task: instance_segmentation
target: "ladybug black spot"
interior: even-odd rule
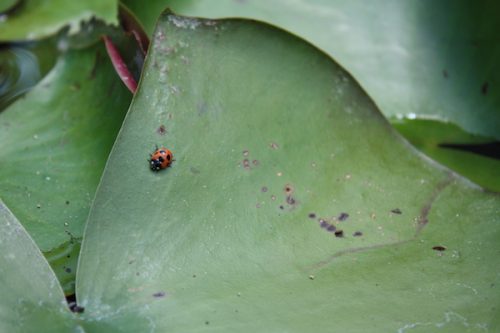
[[[170,161],[171,159],[171,158],[170,154],[167,154],[167,160]]]

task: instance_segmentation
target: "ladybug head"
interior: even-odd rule
[[[150,162],[150,166],[151,170],[155,171],[159,171],[161,168],[162,162],[158,159],[152,159]]]

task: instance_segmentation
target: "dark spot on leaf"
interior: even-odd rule
[[[244,159],[242,163],[243,167],[248,170],[249,168],[250,170],[250,163],[248,159]]]
[[[324,219],[320,219],[319,222],[321,228],[328,228],[329,224],[330,223],[327,223]]]
[[[209,325],[211,323],[209,321],[205,321],[205,325]]]
[[[261,189],[261,191],[265,193],[266,192],[268,191],[268,188],[265,186],[264,185]]]
[[[336,231],[336,227],[333,225],[327,225],[329,226],[325,229],[329,232],[334,232]]]
[[[157,130],[157,133],[161,135],[165,135],[167,131],[166,130],[165,126],[163,124],[159,126]]]
[[[396,209],[392,209],[391,212],[395,214],[402,214],[402,211],[398,208],[394,208]]]
[[[338,221],[346,221],[348,219],[349,215],[350,214],[342,212],[338,217],[338,219],[337,217]]]
[[[70,255],[65,256],[68,258],[69,258],[72,256]]]
[[[281,205],[278,207],[282,210],[285,208],[283,207],[285,206]]]
[[[192,277],[195,278],[197,277],[196,274],[193,274]]]
[[[292,185],[288,184],[286,184],[284,188],[284,190],[285,194],[289,195],[293,193],[294,191],[294,189]]]
[[[65,270],[66,273],[71,273],[72,270],[70,269],[72,268],[66,267]]]
[[[361,231],[357,231],[353,233],[353,236],[356,237],[362,236],[363,234]]]
[[[291,196],[287,196],[286,201],[289,205],[294,205],[296,202],[296,200]]]
[[[443,70],[442,73],[444,78],[448,78],[448,72],[445,70]]]
[[[256,166],[260,165],[259,164],[259,161],[257,160],[253,160],[252,163]]]
[[[65,204],[66,202],[66,205],[68,205],[70,204],[70,201],[66,200]]]
[[[482,85],[481,90],[481,91],[483,95],[487,95],[489,87],[489,83],[487,82],[486,82]]]
[[[345,235],[344,234],[343,230],[338,230],[334,232],[335,236],[336,237],[341,238]]]
[[[439,251],[445,251],[447,248],[444,246],[438,245],[431,248],[434,250]]]
[[[308,216],[308,217],[313,219],[316,218],[316,214],[314,213],[310,213]]]
[[[38,204],[37,203],[36,208],[40,209],[41,208],[41,204]]]
[[[156,298],[161,298],[165,296],[166,294],[165,292],[161,291],[154,293],[152,296]]]

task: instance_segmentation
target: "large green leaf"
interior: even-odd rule
[[[26,231],[0,199],[0,328],[0,332],[72,332],[70,328],[72,315],[69,311],[60,286],[55,275],[35,244]]]
[[[68,52],[61,57],[52,71],[24,98],[17,101],[0,114],[0,195],[16,215],[54,266],[67,291],[72,289],[80,240],[93,196],[110,150],[131,99],[131,95],[120,81],[111,64],[102,45],[95,45],[87,49]]]
[[[0,41],[10,41],[39,39],[54,34],[65,26],[69,26],[69,33],[76,33],[81,28],[81,24],[94,18],[97,18],[111,24],[118,24],[118,11],[117,0],[80,0],[76,1],[58,0],[23,0],[13,11],[0,19]]]
[[[137,332],[148,331],[191,332],[203,330],[221,332],[328,332],[403,332],[409,329],[424,331],[439,329],[444,332],[498,330],[500,323],[497,315],[499,271],[500,200],[420,156],[396,134],[352,77],[326,56],[304,41],[267,25],[241,20],[209,21],[164,14],[159,21],[138,90],[109,159],[92,208],[84,238],[77,280],[77,295],[85,309],[86,327],[95,332]],[[157,173],[150,171],[146,158],[156,144],[171,148],[176,159],[172,167]]]

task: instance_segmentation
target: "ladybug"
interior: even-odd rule
[[[149,161],[151,170],[156,172],[166,168],[169,167],[173,160],[173,156],[172,152],[168,149],[164,147],[158,148],[157,146],[156,149],[151,155]]]

